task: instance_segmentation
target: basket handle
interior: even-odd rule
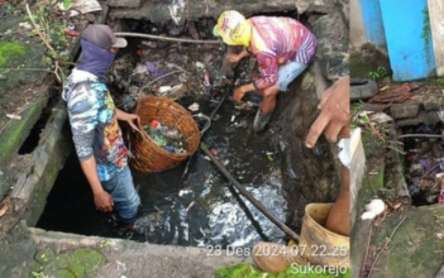
[[[143,139],[148,139],[147,137],[149,136],[145,133],[147,132],[144,132],[143,126],[141,125],[140,121],[137,121],[137,125],[138,129],[136,130],[135,131],[141,135]],[[134,129],[132,129],[133,131],[134,133]]]

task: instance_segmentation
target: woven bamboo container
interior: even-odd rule
[[[173,168],[177,166],[183,161],[196,152],[200,142],[200,132],[197,124],[190,113],[180,105],[168,98],[164,97],[147,96],[139,100],[136,110],[136,114],[141,118],[141,127],[142,133],[135,133],[132,137],[132,152],[134,157],[131,161],[132,166],[138,171],[147,173],[152,172],[159,172]],[[142,128],[153,120],[157,120],[163,125],[176,127],[184,137],[186,141],[186,154],[176,154],[168,152],[154,142]]]
[[[338,267],[350,268],[350,237],[341,235],[328,230],[324,226],[332,205],[331,203],[310,203],[305,208],[305,213],[302,226],[301,235],[301,239],[299,243],[301,250],[301,255],[311,263],[311,264]]]

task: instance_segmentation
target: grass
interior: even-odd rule
[[[334,277],[343,278],[350,278],[351,276],[350,271],[346,269],[345,273],[340,273],[334,274],[337,272],[341,272],[337,269],[331,270],[330,274],[326,270],[319,271],[321,267],[311,266],[304,267],[306,266],[290,267],[285,271],[278,273],[270,273],[262,272],[253,266],[245,263],[240,264],[236,265],[219,269],[216,271],[215,276],[217,278],[330,278]]]

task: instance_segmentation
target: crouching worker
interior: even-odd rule
[[[271,272],[280,272],[292,266],[293,270],[304,265],[321,265],[336,270],[346,271],[350,264],[350,241],[349,237],[351,228],[350,205],[350,172],[351,160],[345,164],[341,159],[340,175],[340,192],[335,202],[330,206],[326,204],[309,204],[306,208],[302,226],[301,240],[298,245],[288,246],[276,243],[262,242],[257,243],[252,251],[252,259],[261,270]],[[338,80],[329,88],[323,94],[319,104],[320,114],[311,126],[305,141],[306,147],[313,149],[322,133],[331,142],[335,142],[339,139],[350,138],[350,79],[347,75]],[[346,145],[352,143],[341,141]],[[344,148],[351,149],[350,145]],[[351,153],[350,157],[355,156]]]
[[[254,121],[253,127],[256,132],[263,130],[267,125],[276,106],[276,99],[279,91],[287,91],[289,84],[305,70],[315,53],[317,41],[314,35],[301,23],[291,18],[283,17],[277,17],[257,16],[247,19],[237,11],[226,11],[221,14],[213,31],[214,35],[221,37],[225,44],[232,46],[244,46],[243,51],[238,54],[228,52],[225,59],[234,64],[251,54],[255,54],[261,73],[261,77],[253,82],[239,87],[235,89],[233,99],[239,103],[247,92],[255,91],[263,97]]]
[[[126,121],[131,127],[136,128],[135,121],[139,120],[137,115],[126,113],[116,108],[107,87],[104,82],[105,76],[111,65],[118,49],[126,47],[127,43],[125,39],[115,37],[109,27],[105,25],[89,25],[81,35],[81,54],[73,70],[64,85],[62,96],[66,103],[75,147],[82,169],[88,181],[93,193],[96,208],[102,212],[109,213],[115,210],[123,224],[131,226],[135,219],[140,203],[140,198],[134,187],[132,175],[128,166],[127,157],[128,151],[124,144],[121,130],[117,121]]]

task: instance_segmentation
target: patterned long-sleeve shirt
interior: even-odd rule
[[[63,97],[67,104],[68,113],[75,147],[78,156],[81,161],[94,156],[96,160],[98,177],[102,181],[107,181],[118,171],[124,168],[127,164],[127,157],[128,151],[124,144],[121,131],[116,118],[116,108],[109,92],[105,84],[99,81],[96,76],[85,71],[74,69],[64,86]]]
[[[305,64],[309,63],[316,50],[317,42],[315,37],[306,27],[296,20],[286,17],[275,17],[257,16],[249,19],[252,24],[253,28],[250,47],[250,51],[256,56],[261,74],[260,78],[254,81],[255,88],[263,89],[274,85],[278,79],[279,64],[285,63],[288,61],[296,61]]]

